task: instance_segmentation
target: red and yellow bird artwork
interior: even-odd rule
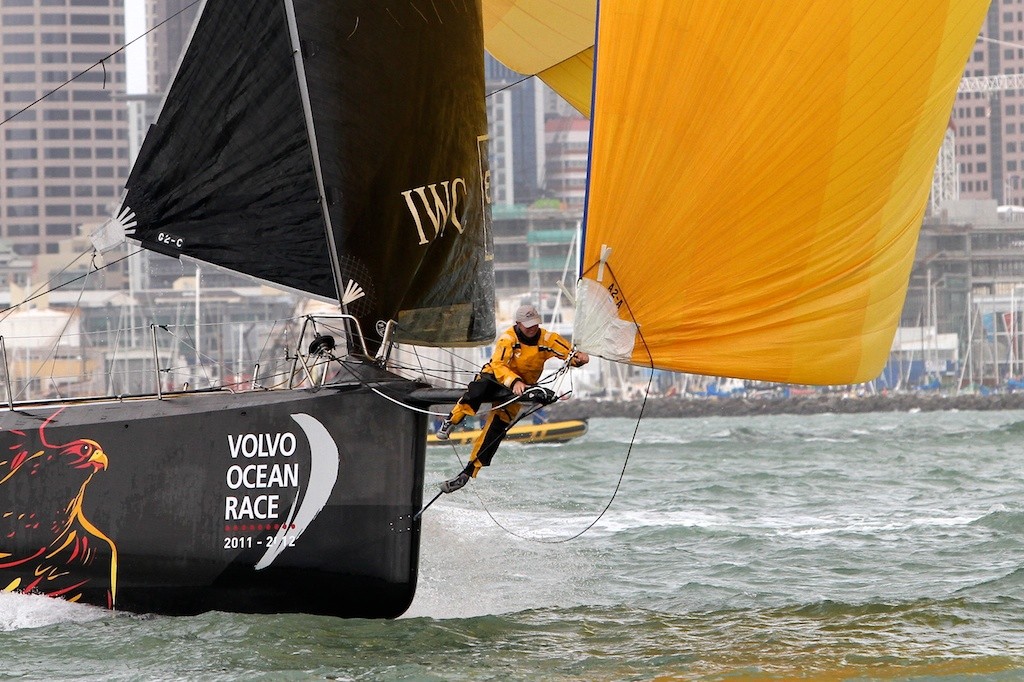
[[[0,451],[0,591],[35,593],[77,601],[83,597],[83,590],[93,579],[105,580],[109,563],[108,607],[113,608],[116,596],[117,554],[115,543],[92,524],[83,514],[83,500],[90,482],[95,474],[107,468],[109,460],[99,443],[83,438],[60,444],[49,443],[45,430],[59,412],[42,422],[36,439],[21,431],[9,431],[4,434],[12,438],[6,448]]]

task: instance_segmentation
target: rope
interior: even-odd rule
[[[331,354],[330,358],[337,361],[359,384],[381,397],[409,411],[430,416],[446,417],[449,412],[436,412],[423,408],[419,408],[408,404],[389,396],[361,378],[336,357]],[[486,414],[497,409],[500,409],[518,400],[518,396],[514,396],[505,402],[498,405],[494,405],[489,409],[479,414]]]
[[[336,356],[329,354],[327,359],[336,361],[361,385],[380,397],[409,411],[435,417],[446,417],[449,412],[435,412],[428,409],[415,407],[385,394],[369,383],[363,380],[350,369]],[[491,405],[490,409],[479,412],[476,416],[483,416],[512,404],[518,400],[519,396],[512,395],[506,402]],[[549,378],[542,378],[537,384],[547,383],[552,381],[565,371],[574,354],[570,352],[565,358],[565,364]],[[462,360],[459,356],[450,350],[445,349],[450,356]],[[542,405],[527,413],[531,414],[544,405]],[[316,333],[316,320],[313,323],[314,333]],[[421,363],[421,374],[426,375]],[[326,325],[324,326],[332,331],[337,331]],[[568,394],[563,394],[560,399]],[[560,357],[556,352],[556,356]]]

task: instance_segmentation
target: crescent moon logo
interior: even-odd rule
[[[290,535],[294,539],[298,538],[326,505],[337,481],[340,464],[339,449],[332,436],[319,420],[307,414],[299,413],[290,416],[302,429],[310,445],[311,461],[307,490],[301,498],[301,504],[297,495],[289,511],[287,521],[278,532],[275,538],[255,567],[257,571],[268,567],[289,546],[284,540],[284,535]]]

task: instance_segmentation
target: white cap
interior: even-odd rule
[[[523,304],[517,310],[515,316],[515,321],[520,324],[525,328],[532,328],[537,326],[541,323],[541,318],[536,308],[531,304]]]

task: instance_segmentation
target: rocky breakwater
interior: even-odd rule
[[[782,398],[777,397],[763,398],[731,397],[707,398],[649,398],[644,407],[644,418],[679,418],[721,416],[745,416],[767,414],[803,414],[928,411],[951,410],[1024,410],[1024,393],[1005,393],[985,395],[946,395],[926,393],[910,393],[886,395],[850,396],[831,394]],[[643,401],[599,401],[573,398],[545,408],[545,414],[550,419],[619,417],[637,418]]]

